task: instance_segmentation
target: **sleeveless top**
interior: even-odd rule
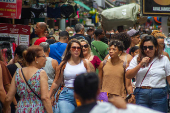
[[[126,67],[127,63],[127,58],[128,54],[126,54],[124,63],[123,64],[124,67]],[[108,58],[109,59],[111,59],[110,54]]]
[[[20,97],[20,99],[18,103],[17,102],[17,106],[16,113],[39,113],[37,112],[42,113],[46,113],[45,107],[43,105],[42,101],[33,93],[29,87],[20,76],[21,76],[23,75],[19,75],[19,67],[16,71],[15,79],[16,89],[17,87],[17,92]],[[27,81],[30,86],[35,93],[41,97],[40,86],[40,73],[42,69],[40,69]]]
[[[42,68],[46,71],[48,77],[48,81],[49,89],[50,90],[52,84],[55,77],[55,71],[52,65],[52,60],[54,60],[50,57],[46,57],[47,59],[45,67]]]
[[[66,66],[64,70],[64,74],[63,72],[64,76],[64,82],[66,87],[74,87],[73,84],[75,79],[77,75],[84,73],[88,72],[87,71],[84,65],[84,63],[82,59],[81,62],[77,65],[70,65],[67,61]]]
[[[102,92],[108,92],[108,93],[117,95],[122,97],[125,98],[126,96],[124,81],[124,66],[123,68],[124,63],[122,59],[119,63],[118,63],[114,65],[112,64],[110,59],[108,60],[107,61],[103,69],[103,79],[102,88]]]
[[[93,65],[96,71],[96,68],[100,65],[101,61],[98,56],[94,56],[92,61],[90,61]]]

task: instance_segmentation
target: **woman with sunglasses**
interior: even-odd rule
[[[166,79],[170,85],[170,64],[169,60],[166,56],[162,55],[162,51],[155,37],[151,35],[146,35],[142,40],[139,49],[139,55],[136,55],[132,60],[130,63],[129,67],[127,68],[126,77],[130,79],[136,76],[136,85],[135,83],[136,88],[134,92],[134,93],[136,96],[136,104],[140,105],[156,110],[167,113],[167,98],[166,83]]]
[[[81,39],[79,40],[80,42],[82,47],[84,58],[90,61],[93,65],[96,71],[96,68],[98,68],[101,62],[101,61],[98,56],[94,56],[91,51],[90,46],[88,42],[88,41],[85,40],[85,39]]]
[[[79,41],[75,39],[72,39],[68,44],[66,49],[65,52],[63,60],[60,64],[58,70],[58,76],[56,76],[52,84],[50,91],[50,96],[52,96],[58,89],[62,82],[64,82],[65,85],[59,96],[58,103],[60,113],[72,113],[77,106],[76,103],[74,96],[74,90],[73,83],[75,79],[75,77],[82,73],[90,72],[94,72],[95,70],[93,66],[88,60],[84,60],[83,58],[84,58],[82,49],[81,45]]]
[[[103,92],[107,92],[109,98],[117,96],[119,96],[125,99],[126,97],[126,88],[128,91],[130,86],[131,90],[132,90],[131,82],[127,79],[125,77],[125,70],[126,66],[124,65],[124,61],[120,59],[120,53],[121,55],[124,47],[122,42],[118,40],[114,40],[109,43],[109,54],[111,58],[107,60],[102,61],[99,67],[99,77],[101,82],[100,83],[101,91]],[[128,93],[130,94],[131,92],[129,91]]]

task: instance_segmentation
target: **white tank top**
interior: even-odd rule
[[[70,65],[67,61],[66,66],[64,70],[64,82],[66,87],[74,87],[73,84],[76,76],[83,73],[86,73],[87,71],[84,65],[83,60],[81,60],[81,62],[77,65]]]

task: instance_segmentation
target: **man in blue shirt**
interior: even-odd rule
[[[69,33],[67,31],[63,31],[59,33],[59,42],[55,43],[50,45],[50,50],[49,57],[50,57],[57,60],[59,65],[62,59],[62,56],[66,48],[69,38]]]

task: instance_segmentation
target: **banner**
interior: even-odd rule
[[[170,0],[142,0],[142,12],[144,16],[169,16],[170,14]]]
[[[0,36],[3,37],[9,37],[7,36],[15,38],[15,41],[17,45],[25,45],[29,46],[30,32],[30,26],[26,25],[22,25],[10,24],[0,24]]]
[[[22,4],[22,0],[0,0],[0,17],[10,18],[19,19],[21,18],[21,14]]]

